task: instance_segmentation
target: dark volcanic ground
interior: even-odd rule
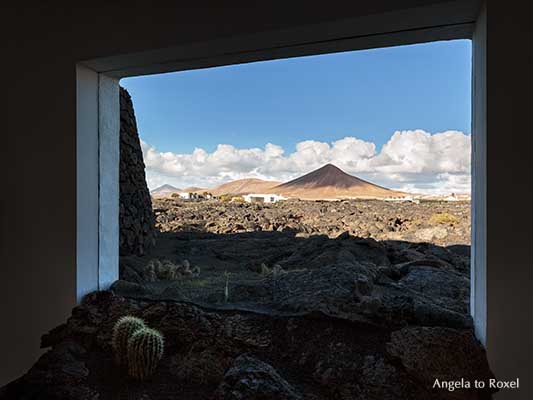
[[[323,297],[347,303],[357,279],[367,279],[370,285],[387,278],[395,285],[413,285],[414,278],[434,283],[422,293],[428,302],[438,303],[447,309],[467,314],[469,290],[469,202],[392,203],[383,201],[340,201],[336,202],[290,201],[267,205],[210,201],[190,202],[168,199],[155,199],[156,222],[160,231],[156,249],[144,257],[122,257],[121,262],[122,279],[133,283],[120,285],[128,294],[142,297],[196,302],[203,305],[228,306],[270,311],[275,310],[307,310],[314,299],[313,291],[324,292]],[[441,285],[454,287],[449,289],[433,293]]]
[[[490,399],[490,393],[481,391],[432,389],[435,380],[484,379],[491,377],[484,351],[474,337],[469,312],[469,203],[392,203],[365,201],[323,202],[289,202],[266,206],[214,203],[181,203],[170,200],[155,200],[157,220],[162,233],[152,254],[121,258],[121,280],[113,284],[112,291],[89,294],[67,322],[43,337],[43,347],[51,348],[24,377],[0,391],[0,399],[212,399],[216,400],[445,399]],[[165,335],[167,351],[154,377],[145,382],[133,382],[111,360],[110,337],[113,324],[121,315],[136,314]]]
[[[333,238],[346,231],[354,236],[379,240],[401,240],[413,242],[428,242],[440,245],[461,244],[470,244],[470,201],[423,201],[419,204],[408,202],[390,202],[378,200],[302,201],[292,200],[269,204],[225,203],[214,201],[189,202],[167,198],[153,200],[153,205],[156,215],[157,227],[163,232],[205,232],[225,234],[260,231],[278,231],[293,230],[300,237],[321,234]]]

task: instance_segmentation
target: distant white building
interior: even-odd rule
[[[460,199],[455,193],[451,193],[451,194],[443,199],[443,200],[448,201],[459,201]]]
[[[419,198],[412,196],[404,196],[402,197],[393,197],[385,198],[384,201],[393,202],[411,202],[415,204],[419,204],[420,202]]]
[[[287,198],[283,196],[275,194],[248,194],[242,196],[245,202],[250,203],[275,203],[279,201],[286,200],[287,200]]]
[[[194,200],[199,199],[199,195],[198,193],[186,192],[180,192],[179,195],[180,199],[187,200]]]

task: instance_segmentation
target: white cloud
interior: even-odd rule
[[[308,140],[297,143],[295,152],[287,155],[281,146],[269,143],[263,148],[240,149],[228,144],[219,144],[211,154],[199,148],[188,154],[178,154],[170,152],[161,152],[141,140],[141,144],[147,171],[148,184],[151,189],[166,182],[180,187],[192,186],[211,187],[235,179],[254,177],[264,179],[286,181],[311,171],[327,163],[332,163],[349,173],[390,188],[422,193],[436,193],[443,194],[453,192],[463,193],[470,192],[470,163],[471,141],[470,136],[458,131],[448,131],[432,134],[419,129],[407,131],[396,131],[378,153],[374,143],[361,140],[354,137],[347,137],[330,143]]]

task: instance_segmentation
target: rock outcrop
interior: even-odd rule
[[[73,311],[67,322],[43,336],[41,345],[48,350],[26,375],[0,390],[0,399],[34,400],[99,400],[116,398],[153,400],[176,398],[187,400],[267,400],[271,399],[302,400],[406,399],[415,400],[438,399],[469,400],[490,398],[490,390],[471,389],[450,391],[433,388],[433,379],[488,379],[492,377],[482,348],[469,329],[456,329],[441,327],[381,327],[317,315],[277,317],[251,312],[211,310],[189,304],[169,301],[153,302],[124,298],[109,291],[90,293]],[[133,382],[113,361],[111,346],[112,326],[118,318],[128,314],[142,318],[151,326],[161,331],[165,337],[165,354],[154,376],[145,382]]]
[[[154,245],[156,236],[155,223],[150,194],[146,183],[145,168],[132,101],[128,92],[120,87],[120,220],[120,255],[143,255]]]
[[[301,400],[302,396],[271,366],[253,357],[245,355],[240,355],[231,367],[226,373],[223,381],[219,387],[215,396],[215,400],[232,400],[253,399],[276,400]]]
[[[184,301],[207,306],[259,311],[273,315],[290,316],[308,314],[322,314],[330,317],[390,327],[400,327],[406,324],[460,328],[470,328],[472,323],[468,308],[470,288],[469,275],[469,256],[457,251],[458,246],[443,247],[426,243],[413,243],[398,241],[376,241],[370,238],[358,238],[347,234],[331,239],[324,235],[301,239],[290,232],[254,232],[230,235],[188,233],[161,234],[160,242],[164,248],[172,249],[172,261],[150,261],[146,264],[129,263],[140,279],[133,281],[119,280],[112,287],[122,295],[155,300],[169,300]],[[183,263],[191,273],[170,278],[164,274],[153,274],[155,279],[149,279],[153,264],[174,265],[181,271]]]

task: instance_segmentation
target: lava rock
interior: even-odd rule
[[[302,396],[270,365],[255,358],[247,355],[241,355],[235,361],[231,368],[227,371],[221,384],[215,396],[215,400],[301,400]]]
[[[489,368],[485,353],[480,344],[475,338],[471,330],[459,330],[442,327],[407,327],[392,333],[390,342],[387,346],[387,350],[390,355],[398,359],[410,375],[420,380],[428,387],[433,387],[436,379],[443,381],[459,381],[463,378],[467,381],[482,380],[486,382],[494,377]],[[465,398],[473,398],[468,396],[475,389],[469,389],[464,392]],[[486,389],[489,393],[494,390]]]

